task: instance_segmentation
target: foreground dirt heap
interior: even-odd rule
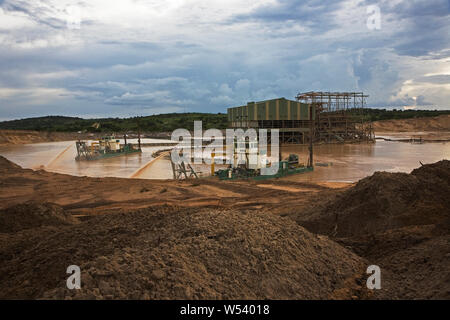
[[[76,219],[71,215],[65,212],[60,206],[49,203],[44,203],[40,204],[35,202],[26,202],[28,203],[21,204],[5,209],[0,210],[0,232],[8,233],[9,232],[16,232],[21,230],[45,226],[55,226],[68,225],[77,223]]]
[[[376,292],[377,298],[430,299],[450,299],[450,219],[450,161],[444,160],[434,164],[426,165],[414,170],[410,174],[378,172],[372,176],[359,181],[357,185],[327,201],[291,215],[300,224],[314,232],[328,235],[334,240],[382,268],[382,290]]]
[[[222,210],[191,212],[187,210],[180,211],[170,207],[161,207],[132,213],[98,216],[76,225],[35,229],[11,235],[1,234],[2,243],[0,254],[0,298],[150,298],[154,299],[229,298],[296,298],[327,298],[351,279],[362,274],[366,263],[354,254],[324,237],[315,236],[287,219],[268,214]],[[65,289],[66,269],[71,264],[80,265],[82,272],[82,291],[72,291]]]
[[[411,174],[378,172],[371,176],[361,180],[353,187],[327,202],[298,214],[297,220],[302,225],[315,232],[340,237],[371,234],[406,226],[444,223],[450,216],[450,161],[444,160],[434,164],[426,165],[414,170]]]

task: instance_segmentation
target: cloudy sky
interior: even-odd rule
[[[226,112],[226,107],[277,97],[293,98],[300,91],[363,91],[370,95],[369,106],[380,107],[450,109],[450,0],[367,1],[357,0],[340,1],[242,0],[128,0],[115,1],[101,0],[77,1],[52,0],[0,0],[0,120],[49,115],[63,115],[89,117],[130,116],[183,111]]]

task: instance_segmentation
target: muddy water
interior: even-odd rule
[[[0,147],[0,154],[12,161],[25,168],[38,169],[44,169],[48,171],[79,176],[104,177],[120,177],[127,178],[146,165],[153,160],[152,154],[156,151],[170,148],[166,146],[142,147],[142,154],[135,154],[96,161],[75,161],[76,151],[75,141],[67,141],[65,142],[58,142],[5,146]],[[172,170],[153,170],[151,166],[147,169],[142,171],[138,178],[168,179],[172,177]],[[167,140],[142,139],[142,143],[171,142]],[[129,140],[130,143],[137,143],[137,141]]]
[[[314,147],[314,163],[330,164],[328,167],[315,166],[314,172],[287,177],[284,179],[295,181],[328,182],[353,182],[370,175],[377,171],[400,172],[408,172],[420,166],[420,161],[424,164],[431,163],[444,159],[450,159],[450,143],[430,143],[416,144],[401,142],[391,142],[378,140],[375,144],[343,144],[319,145]],[[296,153],[300,155],[300,162],[306,163],[308,158],[308,148],[304,146],[290,146],[281,148],[283,157],[287,157],[291,153]]]
[[[420,165],[419,160],[423,163],[430,163],[450,158],[450,142],[436,143],[413,144],[401,142],[391,142],[379,140],[373,144],[345,144],[319,145],[314,147],[314,159],[316,163],[329,163],[328,167],[316,166],[314,172],[290,176],[282,179],[296,181],[327,182],[354,182],[377,171],[402,172],[409,172]],[[153,159],[152,154],[156,151],[170,148],[166,146],[154,147],[143,147],[143,154],[138,154],[96,161],[75,161],[76,151],[75,142],[58,142],[8,146],[0,147],[0,154],[23,167],[34,169],[42,168],[48,171],[81,176],[104,177],[121,177],[128,178],[145,166],[144,170],[140,171],[137,178],[150,179],[172,179],[172,172],[170,161],[162,159],[155,161],[148,165]],[[287,146],[282,148],[282,156],[286,157],[291,153],[299,154],[301,162],[306,163],[308,154],[307,146]],[[158,141],[167,142],[153,139],[142,139],[146,144]]]

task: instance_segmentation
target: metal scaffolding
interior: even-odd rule
[[[338,141],[342,142],[349,141],[374,141],[372,124],[365,116],[364,112],[368,95],[365,95],[361,92],[307,92],[298,94],[296,98],[299,102],[314,106],[316,111],[314,140],[317,142],[327,142]]]

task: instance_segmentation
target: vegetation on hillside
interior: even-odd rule
[[[124,118],[85,119],[74,117],[50,116],[0,122],[0,129],[23,130],[51,131],[66,132],[76,132],[80,131],[87,132],[133,132],[140,130],[143,132],[167,132],[172,131],[178,128],[185,128],[189,130],[193,130],[194,121],[198,120],[202,121],[203,129],[217,128],[222,129],[227,127],[227,114],[191,113],[172,113],[170,114],[164,114],[140,117]]]
[[[203,129],[208,129],[212,128],[223,129],[227,128],[227,115],[220,113],[216,114],[210,113],[171,113],[169,114],[163,114],[139,117],[125,118],[115,118],[85,119],[77,117],[51,116],[24,119],[0,122],[0,129],[21,130],[51,131],[62,132],[135,132],[140,129],[143,132],[170,132],[178,128],[185,128],[189,130],[193,130],[193,125],[195,120],[202,120]],[[372,121],[436,116],[446,114],[450,114],[450,110],[400,110],[372,109],[366,108],[363,113],[366,119]]]

